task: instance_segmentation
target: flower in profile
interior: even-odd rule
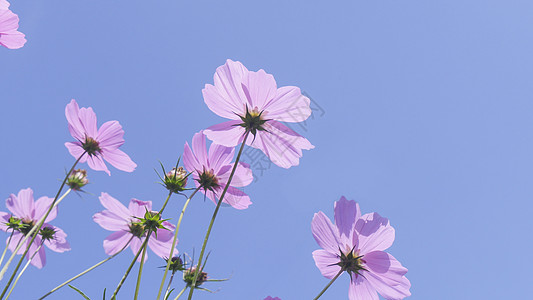
[[[0,0],[0,45],[10,49],[17,49],[23,47],[26,42],[25,35],[18,31],[19,24],[19,19],[17,15],[12,12],[9,8],[10,5],[8,1],[4,0]]]
[[[9,244],[8,248],[13,252],[18,244],[31,230],[46,213],[54,199],[47,197],[41,197],[36,201],[34,201],[32,188],[27,188],[19,191],[18,195],[11,194],[6,201],[6,206],[12,213],[0,212],[0,230],[13,233],[12,237],[8,239]],[[71,249],[69,244],[66,240],[66,235],[63,230],[48,223],[57,217],[58,208],[54,207],[46,219],[42,227],[29,249],[26,258],[30,259],[36,251],[38,252],[31,261],[31,264],[40,269],[46,264],[46,256],[44,246],[37,250],[42,243],[47,246],[50,250],[61,253]],[[30,236],[26,241],[24,246],[20,248],[17,254],[23,254],[27,246],[31,240]]]
[[[67,180],[66,184],[73,190],[77,191],[81,191],[81,188],[88,184],[89,182],[87,178],[87,171],[83,169],[77,169],[72,171],[67,179]]]
[[[226,147],[212,142],[207,152],[206,138],[202,131],[195,134],[192,141],[192,149],[186,141],[183,158],[185,167],[188,171],[192,173],[195,180],[196,187],[201,187],[202,192],[216,204],[229,179],[230,174],[234,164],[232,160],[234,156],[234,148]],[[239,162],[232,180],[222,202],[228,204],[237,209],[246,209],[251,203],[249,196],[242,191],[236,188],[249,185],[253,180],[253,175],[251,170],[247,164]]]
[[[197,268],[198,267],[194,266],[183,271],[183,279],[187,286],[190,287],[192,286],[194,279],[194,275],[196,271]],[[199,287],[208,280],[208,274],[202,270],[199,273],[195,284],[195,288]]]
[[[147,235],[147,225],[152,222],[146,217],[147,213],[151,216],[155,216],[152,210],[152,202],[131,199],[128,209],[120,202],[106,193],[102,193],[99,197],[101,204],[107,209],[94,215],[93,220],[103,228],[110,231],[115,231],[104,240],[103,245],[106,254],[111,255],[115,254],[128,245],[134,254],[138,252]],[[147,246],[157,255],[162,258],[167,258],[172,246],[172,232],[176,226],[166,221],[160,223],[166,228],[159,228],[154,232],[152,232]],[[140,255],[137,261],[141,261]],[[178,253],[175,248],[174,253]],[[145,260],[147,259],[148,255],[146,255]]]
[[[80,108],[75,100],[72,100],[66,107],[65,112],[70,133],[78,141],[64,143],[71,155],[77,159],[84,153],[87,153],[81,158],[80,162],[86,162],[93,170],[104,171],[109,175],[111,174],[103,160],[105,160],[118,169],[123,171],[130,172],[134,171],[137,165],[131,160],[129,156],[118,148],[124,144],[123,136],[124,132],[118,121],[109,121],[105,123],[97,130],[97,119],[95,114],[91,108]]]
[[[384,251],[392,245],[395,237],[395,230],[389,223],[388,219],[382,217],[376,213],[370,213],[362,216],[358,204],[354,201],[349,201],[343,197],[334,205],[335,226],[333,225],[323,212],[315,213],[312,223],[312,232],[316,241],[323,249],[314,251],[313,255],[316,265],[325,277],[331,279],[341,271],[346,272],[350,275],[349,299],[354,300],[379,300],[378,293],[386,299],[402,299],[411,295],[409,291],[411,284],[405,276],[407,269],[401,265],[399,261]]]
[[[280,122],[303,122],[311,115],[310,99],[302,95],[299,87],[289,86],[278,88],[274,77],[261,69],[257,72],[249,71],[239,62],[228,60],[225,65],[218,67],[214,77],[214,85],[207,84],[203,90],[204,101],[213,112],[220,116],[231,120],[208,128],[205,133],[208,138],[218,144],[229,147],[233,147],[242,142],[245,132],[249,131],[254,137],[247,139],[246,144],[250,146],[261,150],[277,165],[284,168],[288,168],[299,164],[299,159],[302,155],[302,150],[311,150],[314,146],[309,141]]]

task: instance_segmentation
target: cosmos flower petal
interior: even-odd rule
[[[230,164],[232,159],[234,156],[234,147],[227,147],[217,144],[213,143],[209,149],[208,156],[208,165],[218,174],[222,166]]]
[[[46,256],[44,247],[39,247],[40,243],[41,245],[41,240],[40,236],[37,236],[34,241],[32,245],[31,245],[27,254],[26,257],[29,260],[33,255],[33,259],[31,260],[31,264],[39,269],[43,268],[46,263]],[[28,244],[29,242],[29,238],[27,242]],[[21,249],[23,248],[25,247],[21,247]]]
[[[243,187],[248,185],[253,182],[253,173],[251,169],[249,164],[243,162],[239,162],[234,175],[231,182],[231,185],[237,187]],[[222,172],[217,175],[221,182],[227,182],[231,173],[234,164],[232,162],[227,168],[223,168],[227,171]]]
[[[379,297],[377,293],[375,288],[373,288],[371,284],[362,277],[360,276],[354,277],[350,283],[349,290],[349,300],[379,300]]]
[[[338,202],[336,200],[334,207],[334,213],[335,223],[338,229],[340,234],[348,237],[352,237],[352,231],[354,227],[356,220],[361,217],[359,206],[356,202],[352,200],[347,200],[343,195]]]
[[[104,148],[102,151],[102,157],[108,162],[116,168],[123,171],[128,172],[133,172],[137,166],[126,153],[118,149],[108,150]]]
[[[65,113],[68,123],[68,127],[71,134],[76,140],[81,141],[85,140],[84,128],[79,118],[79,107],[76,101],[73,98],[70,103],[65,107]]]
[[[92,108],[88,108],[82,107],[79,111],[78,115],[81,123],[84,129],[84,131],[89,137],[96,138],[97,134],[97,118]]]
[[[141,246],[144,241],[144,239],[135,238],[131,241],[130,245],[131,245],[130,247],[132,251],[132,252],[135,256],[139,250]],[[137,261],[137,262],[141,262],[142,254],[142,253],[138,256]],[[145,263],[148,258],[148,253],[146,253],[144,261]]]
[[[108,255],[113,255],[119,252],[121,249],[125,247],[132,236],[132,234],[126,231],[122,230],[111,233],[103,242],[104,252]]]
[[[131,217],[131,212],[119,201],[108,194],[109,193],[102,192],[100,197],[99,198],[101,204],[108,210],[124,220],[126,223]]]
[[[87,157],[87,162],[90,168],[97,171],[103,171],[110,175],[110,172],[104,162],[102,157],[101,156],[91,155]]]
[[[19,24],[19,19],[17,15],[8,9],[9,5],[5,0],[4,2],[0,3],[0,7],[5,7],[5,9],[0,9],[0,45],[10,49],[18,49],[24,46],[26,42],[25,35],[18,31]]]
[[[222,117],[235,120],[240,120],[237,115],[245,112],[246,97],[242,89],[241,83],[243,78],[248,71],[239,61],[235,62],[228,59],[224,65],[217,68],[214,77],[214,86],[207,84],[202,91],[205,103],[214,113]]]
[[[84,151],[80,142],[66,142],[65,145],[72,156],[78,158],[84,153]],[[83,163],[87,161],[88,157],[88,155],[84,155],[80,160],[80,163]]]
[[[151,211],[152,209],[152,202],[150,201],[144,201],[136,199],[131,199],[129,205],[128,209],[129,209],[131,215],[135,217],[143,218],[146,212],[147,211]],[[133,220],[137,222],[137,219]]]
[[[123,145],[125,141],[124,141],[123,137],[124,135],[124,131],[122,127],[118,121],[108,121],[103,124],[98,130],[96,137],[97,142],[98,141],[101,148],[105,148],[107,150],[111,150],[116,149]]]
[[[0,230],[8,232],[7,231],[9,230],[10,233],[12,230],[11,228],[10,230],[6,224],[7,222],[8,224],[10,217],[13,215],[8,213],[0,211]]]
[[[322,249],[318,250],[314,250],[312,254],[316,265],[324,277],[331,279],[339,272],[341,268],[337,264],[340,260],[338,256],[327,251]]]
[[[103,228],[110,231],[128,230],[129,228],[126,223],[124,218],[123,218],[108,210],[104,210],[93,215],[93,220]]]
[[[366,214],[356,221],[355,227],[359,238],[359,248],[362,254],[378,250],[386,250],[393,244],[395,237],[395,230],[389,223],[388,219],[380,216],[378,213],[373,213],[369,214]]]
[[[53,201],[53,198],[52,198],[44,196],[38,199],[35,203],[35,207],[34,214],[33,218],[37,220],[41,219],[46,213],[50,207]],[[56,218],[58,213],[58,208],[56,205],[50,212],[45,221],[45,222],[49,222]]]
[[[11,242],[9,243],[8,248],[11,252],[15,252],[14,251],[17,246],[21,241],[24,237],[25,236],[21,233],[17,231],[13,234]],[[16,253],[20,255],[23,254],[25,250],[25,247],[21,247]],[[9,237],[7,241],[6,239],[6,244],[9,239]],[[27,241],[26,244],[27,246]]]
[[[333,254],[338,254],[340,245],[341,245],[339,233],[337,227],[333,225],[327,216],[323,212],[319,212],[314,215],[311,226],[313,236],[318,244],[324,249],[329,252]]]
[[[192,145],[192,150],[194,153],[199,163],[204,166],[209,166],[208,163],[208,156],[206,146],[206,140],[205,136],[202,131],[200,131],[193,136]]]
[[[49,224],[44,224],[43,228],[44,227],[50,227],[54,229],[55,231],[54,238],[51,240],[46,240],[44,243],[50,250],[61,253],[67,251],[71,250],[71,248],[69,244],[66,239],[67,235],[63,230],[57,227],[53,226]]]
[[[231,186],[230,186],[227,191],[225,197],[224,195],[223,203],[230,204],[233,208],[241,210],[243,209],[247,209],[252,203],[249,196],[247,194],[240,190]]]
[[[172,239],[166,240],[168,241],[163,241],[159,239],[159,231],[158,233],[157,240],[154,234],[152,234],[152,235],[148,242],[148,247],[158,256],[162,258],[168,258],[172,245]],[[173,255],[177,255],[178,251],[174,248]]]
[[[242,89],[247,98],[249,111],[250,110],[257,108],[262,112],[265,106],[269,101],[275,97],[277,90],[277,86],[274,77],[270,74],[261,69],[257,72],[251,71],[246,73],[242,80]]]
[[[234,147],[241,143],[244,137],[245,129],[241,126],[238,125],[242,123],[242,121],[227,121],[210,127],[204,130],[204,134],[211,140],[215,143],[221,145],[228,147]]]
[[[369,272],[380,278],[382,281],[389,285],[400,285],[403,283],[405,283],[403,279],[408,270],[402,266],[400,262],[391,255],[385,252],[381,251],[373,251],[364,255],[365,264]]]
[[[16,217],[21,218],[27,218],[32,219],[34,211],[34,204],[33,191],[30,187],[26,189],[23,189],[19,191],[18,195],[11,194],[6,201],[6,206]]]
[[[202,170],[202,166],[196,157],[193,153],[188,143],[189,142],[186,142],[184,147],[183,158],[183,162],[186,169],[187,170],[194,173],[194,176],[196,176],[196,171],[200,171]]]
[[[366,279],[377,291],[380,294],[387,299],[403,299],[411,295],[409,290],[411,285],[408,279],[404,275],[401,281],[395,285],[391,285],[389,280],[383,277],[377,275],[371,272],[365,274]]]
[[[0,10],[7,10],[9,8],[10,4],[8,1],[4,0],[0,0]]]
[[[289,86],[278,88],[275,97],[265,105],[265,117],[268,119],[272,119],[284,122],[301,122],[306,120],[311,115],[312,111],[310,107],[310,99],[303,95],[298,87]]]
[[[175,230],[176,226],[171,223],[167,221],[163,221],[162,225],[167,229],[158,228],[157,233],[157,240],[163,242],[168,242],[168,241],[172,242],[173,238],[173,231]]]

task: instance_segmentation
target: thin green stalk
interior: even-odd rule
[[[147,246],[145,245],[143,249],[141,259],[138,275],[136,287],[135,289],[134,300],[137,300],[141,279],[144,263],[145,255],[146,257]]]
[[[313,300],[316,300],[320,298],[333,283],[333,282],[345,271],[341,269],[336,275],[326,286]]]
[[[34,226],[27,236],[31,236],[32,238],[25,251],[21,257],[13,273],[0,296],[0,300],[3,298],[13,279],[28,251],[33,242],[38,234],[32,235],[33,232],[40,230],[44,222],[50,213],[63,189],[67,181],[69,176],[83,156],[87,153],[85,150],[75,162],[69,171],[66,175],[50,207],[46,213],[41,219],[36,226]],[[0,272],[0,281],[6,273],[11,262],[19,249],[16,249],[6,264]],[[69,190],[66,194],[68,194]],[[23,241],[21,245],[24,243]]]
[[[163,298],[166,299],[167,299],[168,296],[170,291],[171,284],[173,280],[175,273],[176,272],[173,272],[169,280],[169,282],[165,291],[165,294]]]
[[[6,253],[15,231],[15,229],[13,228],[7,243],[5,248],[0,259],[0,265],[1,267],[1,263],[2,263]]]
[[[175,300],[179,299],[185,291],[187,288],[187,287],[186,285],[174,299]]]
[[[166,199],[162,207],[159,211],[158,214],[161,215],[164,209],[165,209],[168,202],[170,198],[173,193],[174,192],[170,191],[169,194]]]
[[[91,271],[101,265],[110,260],[116,256],[128,247],[131,241],[134,237],[133,235],[126,244],[121,250],[105,259],[96,264],[75,276],[69,279],[63,283],[56,287],[46,294],[40,298],[38,299],[41,300],[45,298],[59,289],[80,277]]]
[[[137,252],[135,256],[118,285],[113,294],[111,298],[111,300],[116,300],[116,296],[127,278],[137,259],[143,250],[144,246],[145,248],[151,235],[151,230],[148,230],[146,239],[144,241],[140,248]]]
[[[176,243],[178,234],[184,214],[187,207],[190,201],[195,195],[199,190],[202,187],[197,187],[191,195],[186,201],[183,207],[176,227],[173,240],[171,250],[168,259],[163,278],[161,282],[160,288],[156,299],[159,300],[161,295],[169,268],[172,261],[173,253]]]
[[[23,274],[28,267],[31,262],[35,256],[44,244],[44,239],[43,239],[38,247],[21,271],[15,280],[9,292],[6,297],[6,300],[8,300],[16,285]]]
[[[201,264],[207,243],[215,220],[218,212],[222,203],[224,197],[230,185],[239,162],[242,152],[250,131],[247,131],[245,135],[243,140],[233,167],[229,178],[218,202],[212,217],[203,243],[198,262],[192,283],[191,287],[194,287],[196,283],[199,273],[201,269]],[[188,300],[191,300],[195,288],[191,288],[188,296]]]

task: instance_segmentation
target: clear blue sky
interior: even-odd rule
[[[320,210],[333,217],[333,203],[343,195],[360,203],[363,212],[380,212],[396,229],[396,241],[390,252],[409,269],[412,299],[523,299],[530,295],[533,212],[533,1],[478,1],[331,1],[322,3],[306,1],[21,1],[13,0],[11,9],[20,16],[20,30],[27,35],[27,46],[17,51],[0,48],[0,140],[0,196],[4,199],[23,188],[32,187],[37,196],[53,196],[66,169],[74,162],[63,143],[71,140],[63,110],[72,97],[82,106],[93,106],[101,123],[118,119],[126,131],[124,149],[139,166],[131,175],[111,168],[112,176],[90,170],[89,194],[71,196],[62,203],[55,224],[65,230],[73,250],[59,255],[47,250],[48,264],[42,271],[31,267],[12,299],[34,299],[77,272],[106,257],[101,242],[109,233],[92,221],[91,216],[102,209],[97,197],[103,190],[127,204],[132,197],[154,201],[154,207],[160,207],[166,194],[155,182],[159,159],[168,166],[173,164],[195,132],[222,121],[203,103],[201,88],[212,81],[213,72],[229,58],[243,62],[251,71],[261,68],[274,75],[279,85],[296,85],[309,94],[324,111],[298,130],[317,147],[304,153],[299,166],[287,170],[272,166],[252,185],[246,188],[254,204],[244,212],[225,207],[221,212],[208,247],[211,252],[207,270],[213,278],[233,277],[228,282],[205,284],[218,294],[195,292],[195,299],[262,299],[269,294],[287,300],[313,298],[327,282],[315,266],[310,252],[318,248],[310,232],[312,215]],[[187,213],[180,236],[179,251],[198,253],[214,204],[196,197]],[[114,289],[133,255],[127,252],[73,284],[98,300],[104,287]],[[151,254],[143,278],[142,299],[154,299],[161,276],[161,261]],[[344,274],[322,299],[347,299],[349,277]],[[165,212],[175,222],[184,199],[176,196]],[[132,299],[135,277],[129,278],[119,298]],[[76,299],[76,294],[67,287],[49,299]]]

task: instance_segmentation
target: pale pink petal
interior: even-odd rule
[[[310,99],[303,95],[298,87],[290,86],[286,86],[278,89],[274,98],[265,105],[264,109],[265,111],[263,116],[267,119],[271,119],[284,122],[301,122],[306,120],[311,115],[312,111],[310,107]]]
[[[208,156],[208,164],[217,174],[222,166],[230,164],[234,156],[234,147],[227,147],[214,143],[213,142],[209,149]]]
[[[341,246],[340,238],[339,233],[337,227],[333,225],[329,219],[323,212],[319,212],[314,215],[311,226],[313,236],[318,244],[325,250],[333,254],[338,254]]]
[[[10,49],[17,49],[22,47],[26,43],[25,35],[17,30],[19,26],[19,20],[18,16],[8,9],[2,9],[0,12],[0,44]],[[5,6],[5,3],[0,5]]]
[[[21,218],[25,218],[33,220],[34,204],[33,192],[31,188],[26,188],[28,189],[23,189],[19,191],[18,195],[11,194],[6,201],[6,206],[16,217]]]
[[[88,155],[87,162],[90,168],[96,171],[103,171],[110,175],[110,172],[105,164],[101,155]]]
[[[316,265],[319,269],[323,276],[331,280],[341,270],[340,266],[336,265],[341,260],[338,256],[327,251],[322,249],[318,250],[314,250],[312,254]]]
[[[70,103],[65,107],[65,113],[68,123],[69,130],[71,134],[74,138],[80,142],[85,142],[85,130],[79,118],[79,107],[76,101],[73,98]]]
[[[277,90],[277,86],[274,77],[270,74],[261,69],[257,72],[250,71],[244,75],[242,82],[242,87],[247,99],[248,103],[248,109],[251,110],[255,108],[259,108],[259,111],[263,111],[266,104],[275,97]]]
[[[35,207],[33,217],[34,220],[38,220],[45,215],[48,210],[50,207],[54,199],[44,196],[38,199],[35,203]],[[50,212],[45,221],[45,222],[49,222],[56,218],[57,216],[58,211],[58,207],[56,205]]]
[[[13,234],[11,241],[8,245],[8,249],[12,252],[14,252],[14,251],[17,246],[21,241],[24,237],[24,235],[17,231]],[[17,252],[17,254],[23,254],[25,250],[25,247],[21,247]],[[9,236],[7,240],[6,241],[6,245],[8,240],[9,242]],[[24,244],[27,245],[28,241]]]
[[[411,285],[408,279],[404,276],[400,282],[396,285],[392,285],[388,284],[383,277],[378,276],[371,272],[365,272],[366,279],[372,287],[376,289],[378,293],[382,295],[384,298],[392,300],[398,300],[403,299],[411,295],[409,290]]]
[[[152,207],[152,202],[150,201],[144,201],[133,198],[130,201],[128,209],[129,209],[131,215],[135,217],[143,218],[146,212],[147,211],[151,211]]]
[[[165,221],[161,224],[167,229],[159,228],[157,231],[157,240],[162,242],[166,242],[174,240],[173,239],[173,231],[175,230],[176,226],[171,223],[167,221]],[[155,238],[155,234],[151,234],[154,236]]]
[[[360,254],[365,254],[369,252],[378,250],[382,251],[387,249],[393,244],[395,237],[395,230],[389,223],[388,219],[382,217],[377,213],[370,213],[363,216],[356,221],[355,229],[358,233]]]
[[[368,282],[361,276],[354,276],[352,281],[350,282],[349,291],[349,300],[379,300],[379,297],[376,291],[376,289],[371,286],[369,282]]]
[[[132,236],[132,234],[126,231],[123,230],[112,233],[103,241],[103,244],[104,250],[107,255],[112,255],[117,253],[128,244],[128,242]],[[134,237],[134,239],[139,239]]]
[[[105,148],[108,150],[113,150],[119,147],[124,144],[124,138],[123,140],[124,131],[122,127],[118,121],[108,121],[103,124],[98,130],[97,137],[96,135],[96,140],[101,148]]]
[[[203,170],[203,165],[199,163],[196,157],[193,153],[188,143],[189,142],[186,142],[184,148],[183,159],[184,165],[186,169],[188,172],[192,172],[195,176],[197,172],[202,172]]]
[[[248,208],[252,203],[249,196],[245,193],[242,191],[231,186],[230,186],[227,191],[222,202],[230,205],[234,208],[240,210]]]
[[[356,202],[352,200],[348,201],[343,195],[338,202],[337,200],[334,205],[334,213],[335,223],[338,229],[340,234],[348,237],[352,237],[352,231],[354,228],[356,220],[361,217],[359,206]]]
[[[164,233],[165,230],[159,228],[157,236],[157,240],[155,234],[152,234],[148,242],[149,248],[157,255],[162,258],[168,258],[172,246],[173,236],[171,231],[167,231],[167,233]],[[174,256],[178,253],[177,249],[174,249],[173,254]]]
[[[103,148],[101,153],[103,158],[117,169],[127,172],[133,172],[137,166],[131,159],[128,155],[119,149],[109,150],[107,148]]]
[[[104,210],[104,211],[97,213],[93,216],[93,220],[103,228],[110,231],[128,230],[129,222],[112,212],[108,210]]]
[[[90,137],[94,139],[96,139],[97,135],[97,118],[94,112],[91,107],[88,108],[82,107],[79,111],[78,115],[81,123],[84,129],[84,132]]]
[[[409,271],[397,260],[391,255],[382,251],[374,251],[367,254],[363,257],[368,272],[365,272],[365,276],[377,290],[381,294],[388,299],[402,299],[410,294],[409,291],[410,283],[404,275]],[[399,294],[393,294],[395,293],[401,293]]]
[[[84,151],[80,142],[66,142],[65,145],[67,148],[70,154],[76,159],[77,159],[86,151]],[[82,163],[86,162],[88,158],[89,155],[87,155],[85,154],[80,160],[79,162]]]
[[[37,236],[34,241],[31,245],[26,255],[26,259],[30,260],[29,259],[33,256],[33,257],[30,263],[34,266],[40,269],[46,264],[46,258],[44,246],[39,249],[39,245],[40,245],[42,240],[41,240],[40,236]],[[30,242],[29,238],[26,243],[26,245]],[[22,250],[25,247],[21,247]]]
[[[239,162],[233,178],[232,177],[231,186],[239,187],[243,187],[249,185],[253,180],[253,173],[248,164],[243,162]],[[226,168],[226,172],[217,174],[217,176],[221,182],[226,183],[228,180],[231,173],[231,169],[233,168],[233,164],[231,164]]]
[[[7,10],[9,8],[10,4],[8,1],[4,0],[0,0],[0,10]]]
[[[135,256],[139,250],[141,246],[144,241],[144,237],[143,239],[141,239],[134,237],[130,244],[131,245],[130,247],[132,251],[132,252]],[[142,257],[142,252],[138,255],[137,262],[140,262]],[[145,261],[145,263],[148,258],[148,253],[146,253],[144,261]]]
[[[113,213],[127,222],[128,222],[132,215],[130,211],[119,201],[108,194],[109,193],[102,192],[100,197],[99,198],[100,201],[103,206],[111,212]]]
[[[221,145],[228,147],[234,147],[242,142],[244,136],[245,130],[242,126],[238,126],[243,122],[239,120],[240,121],[229,121],[218,124],[210,127],[204,130],[204,134],[211,140],[215,143]],[[251,140],[251,137],[248,139]]]
[[[0,210],[0,230],[4,231],[8,232],[7,231],[11,232],[12,230],[11,228],[10,230],[6,224],[7,223],[8,223],[10,218],[12,215],[12,214],[5,212],[1,212]]]
[[[222,117],[237,120],[240,118],[236,114],[243,114],[245,110],[245,105],[247,101],[241,86],[242,80],[244,76],[248,71],[239,61],[235,62],[228,59],[226,63],[222,66],[218,67],[214,76],[214,85],[206,85],[202,92],[206,104],[213,112]]]
[[[61,229],[57,227],[45,223],[42,227],[50,227],[54,229],[55,231],[54,238],[51,240],[46,240],[44,243],[47,247],[53,251],[61,253],[67,251],[71,250],[71,248],[69,244],[66,240],[66,238],[67,234]]]
[[[193,136],[192,143],[192,150],[199,163],[203,166],[208,166],[208,160],[206,144],[206,139],[202,131],[200,131]]]

